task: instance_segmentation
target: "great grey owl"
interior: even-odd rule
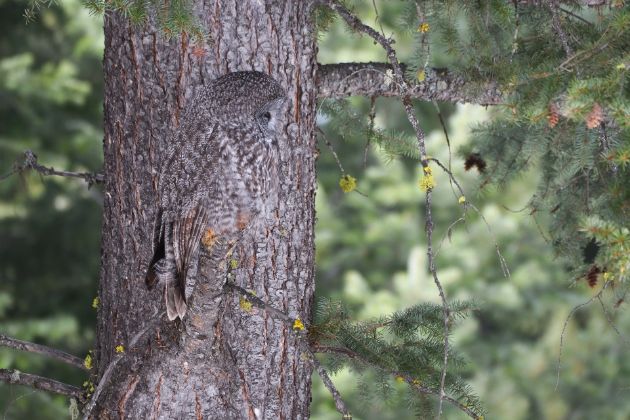
[[[195,276],[201,243],[212,242],[215,238],[230,237],[242,230],[263,210],[277,190],[277,135],[285,93],[279,83],[266,74],[254,71],[241,71],[222,76],[200,89],[182,117],[180,126],[171,135],[158,180],[158,207],[154,230],[154,253],[146,277],[147,285],[152,286],[157,282],[164,283],[167,315],[170,320],[184,317],[187,309],[187,300],[190,289],[188,280]]]

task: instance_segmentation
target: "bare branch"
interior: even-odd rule
[[[471,203],[465,201],[464,207],[465,209],[470,208],[474,210],[479,216],[485,225],[494,242],[495,249],[498,256],[503,273],[506,278],[510,278],[510,271],[506,261],[502,254],[496,237],[493,232],[489,223],[481,211]],[[445,165],[435,158],[429,158],[430,161],[434,162],[448,175],[451,182],[456,186],[462,197],[466,198],[465,192],[453,174]]]
[[[405,95],[411,98],[430,101],[440,101],[466,103],[486,105],[495,105],[502,102],[501,93],[495,83],[490,83],[483,88],[473,90],[463,78],[454,75],[443,69],[426,68],[425,73],[425,80],[420,83],[413,83],[406,89],[402,89],[400,85],[392,81],[393,71],[392,64],[369,62],[367,63],[343,63],[319,65],[317,84],[319,98],[341,98],[349,96],[374,96],[397,97]],[[403,74],[407,71],[407,65],[399,64]]]
[[[84,364],[82,359],[63,351],[46,346],[17,339],[0,334],[0,347],[6,347],[28,352],[40,354],[52,358],[56,359],[65,363],[83,370],[89,370]]]
[[[610,314],[606,308],[604,303],[601,297],[601,295],[598,295],[597,298],[599,302],[602,309],[602,311],[608,323],[615,332],[626,344],[630,344],[630,340],[623,334],[620,331],[613,321],[611,314]]]
[[[321,135],[324,142],[330,151],[340,170],[342,178],[346,176],[346,173],[336,152],[335,149],[323,130],[322,131],[320,127],[316,127],[316,131]],[[365,197],[369,196],[355,187],[353,191]],[[369,142],[366,146],[365,154],[364,155],[367,160],[367,147],[369,146]],[[368,139],[369,141],[369,136]]]
[[[366,144],[364,150],[364,154],[363,167],[364,171],[367,167],[368,152],[369,152],[371,140],[374,135],[375,122],[376,112],[376,97],[371,95],[370,101],[369,124]]]
[[[557,390],[559,386],[561,370],[561,364],[564,345],[565,334],[569,323],[574,314],[580,309],[589,305],[594,301],[600,297],[606,289],[611,283],[610,279],[609,281],[606,281],[599,292],[586,301],[576,306],[571,310],[569,314],[565,320],[562,330],[560,340],[560,345],[556,369],[556,379],[555,390]]]
[[[431,174],[428,162],[424,132],[420,126],[412,105],[410,93],[411,87],[404,77],[404,72],[398,59],[396,52],[392,46],[394,41],[384,36],[365,24],[347,9],[337,0],[325,0],[324,3],[342,17],[348,26],[359,32],[369,36],[384,49],[390,62],[394,82],[401,90],[401,101],[404,107],[408,120],[415,131],[422,165],[425,173]],[[433,230],[432,207],[432,190],[428,187],[425,197],[426,222],[425,227],[427,238],[427,252],[429,268],[438,291],[442,302],[444,329],[444,353],[439,394],[439,403],[437,419],[441,418],[445,396],[445,389],[449,351],[449,334],[450,310],[443,287],[438,277],[432,245]]]
[[[80,388],[67,384],[48,378],[36,375],[24,373],[17,370],[9,369],[0,369],[0,381],[11,384],[28,386],[49,392],[75,398],[80,401],[84,400],[83,392]]]
[[[327,372],[313,354],[311,353],[312,357],[312,361],[322,381],[331,394],[335,403],[335,406],[338,412],[342,414],[344,420],[351,420],[352,416],[343,401],[339,392],[336,388],[329,376]]]
[[[446,295],[437,274],[437,268],[435,263],[435,259],[433,251],[433,230],[434,226],[432,216],[432,193],[430,189],[426,195],[426,222],[427,244],[427,253],[429,268],[439,293],[442,302],[444,327],[444,350],[443,365],[441,375],[438,413],[437,417],[439,419],[442,413],[443,401],[446,397],[445,390],[447,368],[449,349],[449,335],[450,313],[450,309],[447,302]]]
[[[104,174],[98,172],[94,173],[62,171],[54,169],[53,167],[46,167],[38,163],[38,157],[30,150],[26,150],[23,154],[23,162],[16,162],[12,171],[0,177],[0,181],[1,181],[16,173],[31,169],[45,176],[52,176],[71,177],[83,179],[88,184],[88,188],[97,183],[103,183],[105,179]]]

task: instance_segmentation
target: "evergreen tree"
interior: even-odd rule
[[[118,416],[137,416],[155,409],[156,416],[183,415],[252,416],[301,418],[308,416],[309,374],[315,368],[334,397],[336,407],[345,417],[350,413],[314,353],[325,353],[330,372],[346,364],[361,373],[369,369],[375,384],[363,384],[362,391],[389,398],[392,382],[406,383],[413,403],[423,416],[435,409],[438,418],[447,404],[476,419],[484,412],[463,376],[464,368],[449,339],[454,324],[472,305],[451,300],[444,290],[436,263],[437,231],[445,221],[432,208],[440,183],[451,186],[453,199],[461,205],[463,221],[478,209],[455,175],[450,141],[438,100],[496,105],[492,118],[477,128],[473,142],[458,152],[480,173],[479,190],[504,185],[531,167],[539,174],[538,188],[526,210],[548,218],[553,245],[577,279],[602,280],[603,287],[624,286],[628,268],[627,175],[630,147],[627,121],[628,9],[622,1],[607,2],[596,9],[574,2],[407,2],[408,9],[396,17],[394,37],[385,31],[387,12],[379,13],[380,4],[363,2],[354,9],[346,2],[328,0],[319,2],[217,2],[212,9],[194,2],[87,2],[89,10],[105,13],[105,141],[103,253],[99,296],[98,346],[94,354],[93,385],[88,385],[86,416],[108,416],[117,406]],[[152,183],[164,141],[195,87],[227,70],[240,70],[244,67],[270,71],[288,88],[293,110],[283,142],[283,191],[282,228],[275,233],[270,262],[259,262],[255,267],[229,262],[226,285],[219,267],[205,267],[210,290],[198,295],[198,303],[222,295],[219,305],[182,329],[157,319],[159,299],[151,300],[137,274],[149,248]],[[351,141],[361,138],[390,157],[405,156],[420,162],[419,187],[423,196],[428,268],[440,297],[438,304],[417,304],[376,319],[356,322],[341,303],[322,301],[313,320],[310,311],[313,289],[314,124],[317,98],[328,127]],[[337,18],[382,48],[388,63],[315,64],[315,38]],[[374,122],[379,109],[372,98],[367,112],[361,114],[342,98],[349,95],[398,96],[411,130],[393,133]],[[413,99],[429,100],[444,130],[448,155],[437,158],[427,152],[424,119],[419,121]],[[362,192],[363,180],[352,173],[337,158],[339,185],[344,192]],[[261,239],[253,236],[244,239],[241,256],[257,257],[255,244]],[[393,42],[397,36],[413,39],[413,54],[405,54]],[[359,18],[365,9],[374,7],[376,26],[368,26]],[[210,353],[199,352],[212,325],[215,345]],[[510,275],[498,245],[494,239],[502,274]],[[224,381],[202,385],[209,370]],[[22,167],[43,170],[29,155]],[[5,381],[20,381],[16,372],[3,371]],[[291,255],[280,270],[272,260]],[[192,363],[194,353],[208,356]],[[322,131],[325,146],[335,148]],[[368,156],[355,146],[355,156]]]

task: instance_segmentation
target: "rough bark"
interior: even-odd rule
[[[224,291],[224,267],[216,267],[209,258],[202,258],[201,278],[192,297],[190,311],[183,323],[166,321],[161,290],[148,291],[143,281],[150,256],[152,220],[155,210],[157,172],[171,130],[175,130],[194,89],[220,75],[237,70],[260,70],[273,76],[287,89],[290,105],[280,140],[281,190],[278,208],[261,229],[247,233],[237,246],[234,282],[288,314],[309,321],[314,283],[314,240],[315,143],[314,134],[316,41],[310,19],[311,1],[273,0],[208,0],[195,2],[194,6],[211,41],[203,46],[194,45],[185,35],[168,41],[153,24],[135,28],[118,13],[105,16],[105,133],[104,142],[105,176],[102,268],[99,291],[101,302],[98,323],[98,375],[101,379],[112,361],[118,361],[97,387],[98,400],[89,417],[98,418],[297,419],[309,417],[311,365],[302,356],[290,327],[259,309],[242,310],[237,293]]]

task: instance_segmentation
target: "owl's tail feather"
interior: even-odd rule
[[[177,287],[173,287],[172,283],[165,286],[165,297],[167,312],[167,316],[170,321],[172,321],[179,317],[181,319],[183,319],[186,313],[187,309],[187,305],[181,292]]]
[[[157,283],[159,279],[161,267],[158,267],[159,263],[165,259],[166,255],[165,233],[161,221],[161,211],[159,211],[156,217],[154,224],[153,253],[145,278],[146,285],[151,290]]]

